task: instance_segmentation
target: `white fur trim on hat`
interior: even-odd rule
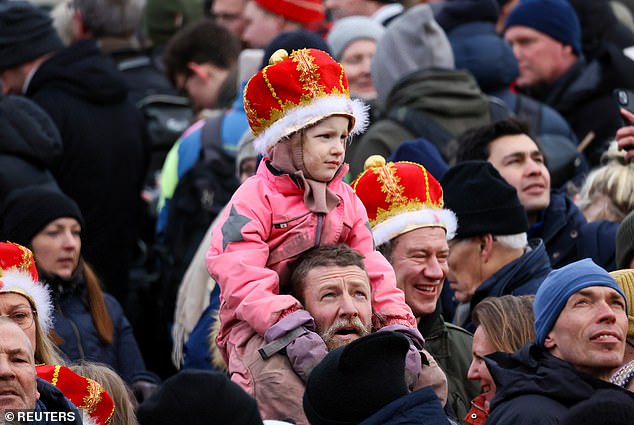
[[[423,227],[443,227],[446,231],[446,239],[451,240],[455,235],[457,228],[457,218],[453,211],[446,209],[441,209],[425,208],[421,210],[405,212],[391,217],[386,220],[375,225],[372,230],[374,241],[377,246],[389,241],[398,236],[406,232]]]
[[[327,117],[334,115],[346,115],[354,118],[355,124],[349,135],[354,135],[362,133],[366,128],[368,124],[368,106],[358,99],[351,99],[343,95],[328,95],[317,99],[309,104],[304,106],[299,106],[290,110],[281,118],[273,123],[256,138],[254,142],[255,149],[260,153],[265,155],[269,149],[279,142],[282,138],[313,124]]]
[[[48,287],[43,283],[33,281],[28,273],[21,272],[15,269],[10,269],[3,272],[1,279],[2,283],[0,288],[0,292],[10,292],[19,294],[25,296],[33,304],[37,314],[37,318],[44,333],[47,333],[53,326],[53,320],[52,316],[53,306],[50,293]]]
[[[98,422],[90,416],[90,413],[85,409],[78,409],[81,413],[82,417],[82,424],[85,425],[98,425]]]

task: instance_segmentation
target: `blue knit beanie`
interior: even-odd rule
[[[534,302],[535,327],[536,341],[538,345],[543,346],[546,336],[552,328],[568,300],[573,294],[587,287],[604,286],[615,290],[627,301],[623,291],[610,274],[590,259],[586,258],[550,272],[537,291]]]
[[[548,35],[554,39],[572,47],[577,56],[581,56],[581,31],[578,16],[568,0],[521,0],[518,4],[511,12],[507,18],[505,24],[504,31],[513,26],[526,26]]]

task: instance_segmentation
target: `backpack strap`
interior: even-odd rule
[[[124,60],[118,63],[118,69],[123,72],[131,69],[135,69],[143,67],[152,66],[151,59],[147,56],[139,56]]]
[[[222,149],[222,136],[221,132],[222,128],[222,123],[224,119],[224,115],[223,111],[214,111],[213,115],[206,119],[201,130],[201,159],[208,162],[221,158],[223,150]]]

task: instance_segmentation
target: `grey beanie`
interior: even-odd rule
[[[238,150],[236,158],[236,174],[239,180],[240,178],[240,167],[243,161],[247,159],[253,158],[257,158],[257,153],[255,150],[254,143],[255,137],[251,129],[247,129],[242,136],[239,142],[238,146]]]
[[[630,268],[630,263],[634,255],[634,211],[631,211],[620,224],[616,236],[616,250],[615,257],[617,269]]]
[[[343,52],[348,45],[357,40],[364,39],[369,39],[378,42],[385,32],[385,27],[371,18],[364,16],[349,16],[336,21],[329,32],[327,40],[333,57],[335,60],[339,61]]]
[[[448,69],[454,69],[454,58],[451,46],[444,31],[435,20],[431,8],[426,4],[420,4],[410,8],[402,15],[391,22],[382,38],[378,43],[376,53],[372,61],[371,71],[373,83],[377,90],[379,106],[384,106],[390,91],[400,79],[419,70],[435,68]]]

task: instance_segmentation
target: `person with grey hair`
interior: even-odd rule
[[[140,31],[146,4],[146,0],[74,0],[71,2],[74,18],[72,43],[84,39],[97,39],[101,51],[115,61],[125,77],[130,92],[128,97],[135,104],[150,94],[177,95],[177,91],[164,74],[164,68],[160,61],[150,50]]]
[[[385,118],[373,123],[359,142],[352,145],[348,153],[352,178],[356,177],[363,169],[364,160],[375,153],[387,157],[404,141],[422,137],[434,145],[448,163],[453,159],[452,140],[466,129],[488,123],[495,118],[509,115],[505,105],[489,100],[479,87],[474,77],[467,71],[455,69],[452,48],[443,30],[435,20],[430,5],[421,4],[410,8],[390,24],[378,44],[371,66],[372,81],[377,90],[377,103]]]
[[[473,332],[476,327],[471,318],[471,312],[480,301],[490,296],[535,294],[541,283],[552,269],[543,242],[539,239],[527,240],[528,223],[525,210],[520,202],[514,187],[507,183],[497,170],[487,161],[465,161],[449,169],[441,180],[445,198],[445,206],[453,210],[457,216],[459,225],[455,239],[449,241],[449,253],[447,261],[449,267],[448,282],[460,304],[454,317],[455,323]]]

